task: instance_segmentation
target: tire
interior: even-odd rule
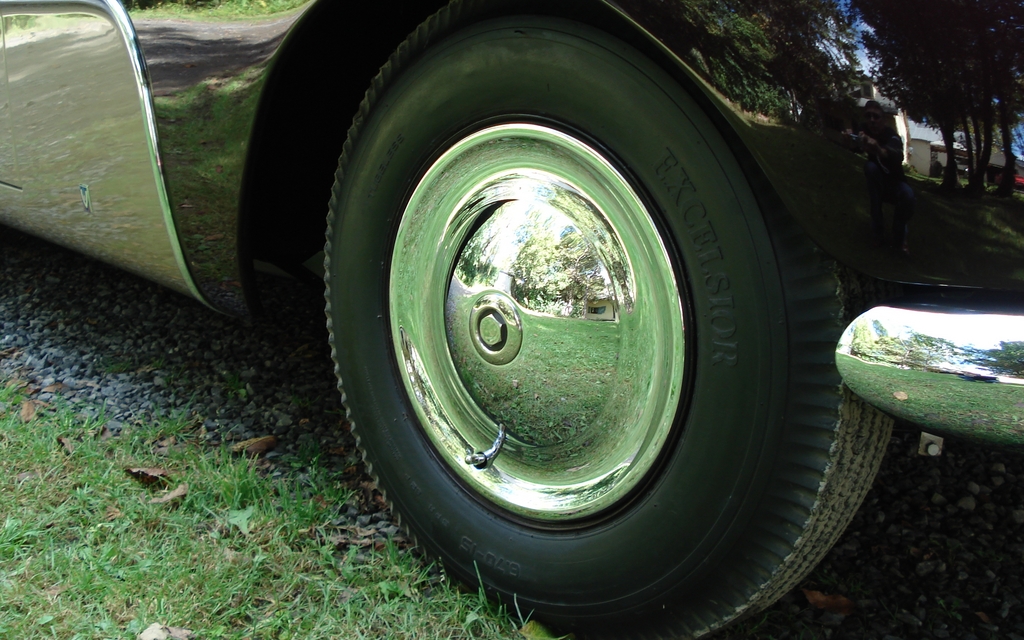
[[[327,313],[336,372],[364,458],[402,523],[452,576],[554,624],[595,638],[697,637],[772,603],[812,569],[853,516],[877,469],[892,425],[888,419],[843,390],[833,362],[841,314],[833,268],[782,213],[759,207],[742,169],[713,123],[683,87],[652,60],[604,31],[557,17],[481,14],[473,5],[453,3],[412,34],[377,76],[350,130],[331,201],[327,239]],[[613,322],[597,322],[600,295]],[[566,267],[570,258],[589,267]]]

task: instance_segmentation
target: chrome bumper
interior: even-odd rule
[[[895,416],[911,421],[939,434],[961,437],[1003,447],[1024,447],[1024,309],[1001,307],[959,308],[946,304],[909,303],[874,308],[861,315],[844,332],[836,351],[836,364],[846,384],[866,401]]]

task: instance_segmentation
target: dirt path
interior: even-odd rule
[[[228,22],[206,22],[178,19],[141,19],[133,20],[147,63],[156,96],[176,93],[207,78],[229,75],[269,58],[278,47],[288,29],[302,14],[301,10],[275,18]]]

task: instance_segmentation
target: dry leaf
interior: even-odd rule
[[[164,504],[181,498],[188,494],[188,484],[182,484],[170,492],[162,496],[154,498],[149,501],[150,504]]]
[[[74,443],[68,438],[62,437],[58,437],[57,442],[63,447],[65,451],[68,455],[73,454],[75,447]]]
[[[183,65],[186,68],[193,68],[197,66],[193,63],[187,63]]]
[[[15,479],[17,483],[21,483],[39,476],[33,472],[25,472],[17,475]]]
[[[196,636],[192,631],[182,628],[165,626],[158,623],[154,623],[137,636],[137,640],[190,640]]]
[[[154,450],[154,454],[160,456],[168,456],[171,450],[175,450],[181,448],[177,446],[176,439],[173,435],[156,442],[156,446]]]
[[[329,449],[328,452],[331,455],[344,455],[347,453],[347,449],[344,447],[335,447]]]
[[[232,453],[243,453],[250,456],[259,456],[275,448],[277,443],[277,438],[273,435],[249,439],[231,446]]]
[[[166,469],[160,468],[126,468],[126,472],[134,478],[144,484],[149,485],[156,483],[166,483],[169,473]]]
[[[105,512],[105,519],[108,521],[112,521],[116,519],[122,515],[122,513],[117,507],[113,506],[108,506]]]
[[[217,234],[212,234],[203,238],[204,241],[215,241],[222,240],[226,235],[222,233],[215,233]]]
[[[42,392],[49,393],[56,393],[61,391],[64,389],[64,385],[61,383],[56,383],[47,386],[42,389]]]
[[[21,420],[26,423],[30,422],[35,416],[37,405],[36,401],[32,400],[26,400],[21,404],[20,416]]]
[[[101,441],[105,441],[115,436],[114,432],[104,425],[97,434],[97,436]]]
[[[376,533],[376,529],[366,529],[356,526],[350,526],[346,527],[340,527],[341,533],[327,537],[333,545],[346,547],[350,546],[363,547],[373,546],[374,542],[371,537]]]
[[[908,399],[908,394],[902,391],[897,391],[892,394],[897,400],[904,401]]]
[[[513,379],[511,382],[511,384],[514,389],[518,389],[520,385],[520,384],[519,380]]]
[[[527,640],[574,640],[574,634],[562,635],[557,635],[535,620],[530,620],[523,625],[519,632],[520,635]]]
[[[991,624],[991,619],[985,612],[981,611],[975,612],[975,614],[983,623],[987,624]]]
[[[802,590],[810,604],[814,607],[845,616],[851,615],[854,612],[855,606],[854,602],[842,595],[826,595],[819,591],[803,589]]]

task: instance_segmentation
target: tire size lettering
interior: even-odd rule
[[[512,577],[519,577],[521,574],[521,568],[519,564],[498,556],[494,553],[486,552],[477,549],[477,544],[467,537],[463,535],[460,545],[460,549],[466,552],[472,557],[474,561],[483,566]]]
[[[398,135],[387,151],[384,161],[380,164],[377,172],[374,177],[372,186],[367,198],[371,198],[375,195],[378,186],[387,170],[394,155],[404,141],[404,136],[401,134]]]
[[[377,408],[379,405],[373,391],[372,384],[368,384],[369,394],[371,402],[367,406],[369,410],[373,413],[373,419],[371,423],[381,425],[380,429],[383,435],[387,447],[393,457],[398,460],[402,459],[402,453],[392,435],[391,430],[387,427],[386,422]],[[367,367],[363,367],[364,380],[371,381],[373,377]]]
[[[449,528],[449,519],[442,514],[433,504],[428,502],[427,504],[427,508],[429,512],[437,522],[445,528]]]
[[[412,490],[417,496],[421,496],[423,492],[418,483],[414,480],[410,474],[405,474],[406,480],[409,486]]]
[[[696,189],[683,168],[678,158],[670,149],[666,148],[666,154],[655,168],[656,173],[684,224],[692,246],[696,251],[696,259],[710,305],[710,323],[712,366],[736,367],[738,356],[738,341],[734,339],[737,332],[737,327],[733,296],[728,293],[731,287],[730,279],[724,270],[725,262],[718,236],[703,203],[695,197]],[[691,197],[682,198],[685,192]]]

